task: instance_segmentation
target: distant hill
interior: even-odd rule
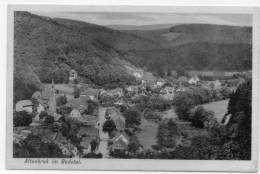
[[[195,43],[191,43],[178,46],[170,48],[156,49],[148,51],[137,51],[133,53],[127,53],[130,54],[138,55],[138,60],[127,59],[134,64],[138,64],[138,66],[142,67],[146,67],[150,71],[155,72],[160,75],[167,74],[165,73],[176,69],[179,65],[185,69],[202,70],[248,70],[252,69],[252,48],[251,44],[240,44],[242,43],[234,44],[216,43],[202,42]],[[128,54],[126,58],[130,57]]]
[[[178,24],[155,24],[153,25],[107,25],[106,27],[117,30],[125,30],[130,31],[132,30],[143,31],[156,30],[169,28]]]
[[[135,63],[139,66],[147,67],[151,71],[161,74],[165,71],[174,69],[178,66],[186,67],[197,70],[209,70],[213,69],[218,70],[248,70],[252,69],[252,28],[250,27],[227,26],[207,24],[183,24],[164,29],[144,31],[138,31],[134,30],[125,32],[137,35],[141,37],[149,38],[154,41],[160,43],[161,47],[153,50],[138,51],[132,52],[127,54],[126,59],[131,55],[136,55],[132,62],[129,58],[128,61]]]

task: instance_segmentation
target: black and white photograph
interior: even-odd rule
[[[208,162],[252,162],[258,152],[256,146],[253,150],[253,128],[257,131],[252,122],[254,115],[252,110],[254,97],[252,88],[253,68],[254,14],[251,9],[239,12],[227,10],[212,12],[206,8],[189,12],[178,10],[152,10],[126,10],[114,7],[104,9],[96,7],[92,10],[64,7],[51,9],[45,8],[17,8],[13,7],[8,10],[10,19],[9,24],[11,43],[8,60],[10,73],[10,101],[8,121],[9,157],[14,160],[20,160],[22,165],[29,165],[51,163],[81,165],[86,161],[100,160],[113,161],[118,160],[123,162],[130,161],[137,166],[138,161],[160,163],[182,162],[185,167],[185,161]],[[90,163],[86,163],[87,168],[91,168]]]

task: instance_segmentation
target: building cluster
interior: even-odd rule
[[[120,106],[132,104],[133,98],[140,96],[156,95],[161,97],[166,100],[173,100],[177,92],[185,91],[188,86],[195,85],[202,86],[207,88],[216,90],[221,88],[224,84],[221,80],[204,81],[200,79],[198,75],[195,74],[189,77],[182,76],[173,81],[168,80],[161,78],[155,78],[151,73],[139,70],[133,70],[133,75],[141,82],[136,85],[131,85],[124,88],[117,88],[108,90],[92,88],[85,84],[79,84],[79,96],[75,97],[72,92],[66,92],[75,86],[75,81],[79,80],[76,70],[71,70],[69,74],[69,79],[68,90],[59,90],[52,80],[52,84],[45,85],[44,89],[40,91],[35,91],[30,99],[18,101],[15,105],[15,112],[19,112],[23,111],[32,115],[33,119],[29,127],[18,127],[14,128],[14,143],[20,144],[31,134],[39,135],[42,139],[42,141],[55,143],[61,150],[64,156],[73,157],[80,157],[86,155],[91,152],[97,153],[101,153],[106,157],[109,150],[126,150],[130,142],[130,139],[125,132],[125,128],[126,122],[125,118],[120,111]],[[80,141],[78,145],[62,134],[61,129],[64,121],[69,123],[71,126],[76,125],[77,129],[74,134]],[[107,120],[111,120],[115,123],[116,129],[113,133],[113,136],[103,132],[102,127]],[[46,125],[46,115],[54,120],[51,125]],[[61,104],[57,98],[62,98],[67,101]],[[100,107],[105,108],[105,112],[100,112]],[[92,147],[93,142],[96,142],[96,146]],[[57,130],[53,131],[53,127],[57,127]],[[68,109],[65,111],[59,111],[65,108]]]

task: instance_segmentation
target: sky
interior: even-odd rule
[[[85,22],[92,23],[105,26],[110,25],[135,25],[139,26],[144,25],[170,24],[194,23],[214,24],[225,25],[248,26],[252,26],[252,19],[251,15],[247,14],[205,14],[171,13],[153,13],[131,12],[52,12],[34,11],[30,13],[32,13],[44,16],[53,17],[64,18],[83,21]]]

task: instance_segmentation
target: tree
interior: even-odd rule
[[[88,100],[87,108],[86,113],[87,114],[93,114],[93,113],[98,107],[98,103],[94,101],[90,100]]]
[[[172,148],[176,147],[178,139],[179,137],[180,139],[180,132],[176,123],[171,119],[167,121],[165,121],[159,124],[157,135],[157,144],[162,147],[171,148]]]
[[[164,99],[164,98],[158,96],[154,96],[152,97],[148,100],[147,107],[151,109],[152,110],[156,110],[163,111],[169,108],[170,106],[170,101]]]
[[[54,117],[49,115],[45,116],[44,123],[47,125],[55,123],[54,122]]]
[[[193,127],[194,126],[199,128],[203,128],[205,127],[205,123],[211,121],[209,120],[213,119],[213,117],[214,113],[211,111],[206,110],[201,106],[200,106],[193,108],[190,112],[189,119],[191,122]]]
[[[116,130],[116,126],[113,120],[109,119],[108,121],[107,119],[103,125],[103,129],[102,127],[103,132],[107,132],[107,133],[111,134],[112,131]]]
[[[63,115],[63,116],[69,114],[71,114],[69,113],[73,110],[72,109],[70,106],[62,105],[64,106],[59,106],[61,107],[57,108],[57,113]]]
[[[136,153],[139,149],[139,144],[138,144],[135,142],[131,142],[128,144],[128,148],[127,148],[129,152],[134,153]]]
[[[123,114],[126,120],[126,127],[133,127],[137,126],[141,124],[141,115],[140,111],[134,108],[129,108],[128,110],[127,108]]]
[[[14,112],[13,121],[14,127],[19,126],[29,126],[32,122],[32,115],[25,111],[21,111],[19,112]]]
[[[66,95],[60,95],[56,98],[56,102],[57,106],[61,106],[66,104],[67,103],[67,99]]]
[[[74,98],[79,98],[80,96],[80,89],[75,85],[74,84],[74,88],[73,95],[74,93]]]
[[[183,76],[187,75],[186,74],[186,71],[184,67],[182,66],[178,66],[175,68],[176,74],[177,72],[178,77]]]
[[[96,149],[98,144],[97,140],[93,140],[90,142],[91,148],[91,152],[94,152]]]
[[[228,124],[229,136],[234,142],[238,144],[238,151],[241,155],[242,160],[243,159],[251,159],[251,135],[252,127],[251,129],[252,123],[252,90],[252,80],[250,79],[244,83],[239,86],[235,92],[231,96],[231,98],[228,105],[228,113],[233,115],[232,116]]]
[[[174,99],[175,109],[179,119],[185,120],[189,120],[189,113],[190,109],[194,107],[196,104],[194,99],[191,93],[185,92],[186,91],[178,93]]]

